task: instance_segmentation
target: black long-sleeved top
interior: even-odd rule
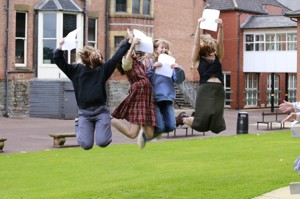
[[[72,81],[75,92],[76,101],[79,108],[84,109],[91,107],[105,105],[107,100],[106,90],[105,88],[106,82],[115,70],[117,64],[122,58],[130,48],[130,43],[126,42],[116,51],[112,58],[105,63],[100,65],[93,69],[85,66],[82,64],[68,64],[63,55],[63,51],[59,49],[56,50],[54,56],[54,60],[57,66],[66,74],[68,78]]]

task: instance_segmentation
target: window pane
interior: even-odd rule
[[[140,14],[140,0],[133,0],[132,3],[132,14]]]
[[[23,37],[23,38],[25,37],[26,21],[26,13],[16,13],[16,37]]]
[[[24,40],[22,39],[16,39],[15,56],[16,56],[15,63],[22,63],[23,65],[24,61]]]
[[[246,42],[253,42],[254,41],[254,37],[251,33],[251,35],[249,34],[247,35],[246,36]]]
[[[150,15],[150,0],[143,0],[143,15]]]
[[[127,1],[125,0],[116,0],[116,12],[125,12],[127,11],[126,7],[127,9]]]
[[[262,41],[260,42],[264,41],[264,35],[256,35],[255,37],[255,41]]]
[[[275,40],[275,34],[266,34],[266,41],[269,42],[274,42]]]
[[[264,51],[264,43],[256,43],[255,46],[255,50],[258,51]]]
[[[274,51],[275,49],[275,44],[273,43],[267,43],[266,46],[266,50],[269,51]]]
[[[53,58],[54,52],[56,48],[56,39],[54,40],[43,40],[43,45],[44,43],[43,50],[43,63],[46,64],[54,64]]]
[[[88,41],[95,41],[96,39],[96,19],[89,18],[88,21]]]
[[[43,19],[43,38],[56,38],[56,14],[45,13]]]
[[[248,44],[250,43],[246,44],[246,51],[253,51],[254,49],[254,44],[252,43]]]
[[[125,37],[123,36],[115,36],[115,41],[114,46],[115,44],[115,49],[117,49],[120,45],[123,39],[124,41]]]
[[[63,37],[67,36],[67,34],[76,29],[77,26],[76,21],[77,23],[76,17],[77,19],[76,15],[66,14],[64,14],[63,17]]]
[[[295,33],[288,33],[287,36],[287,50],[297,50],[297,34]]]

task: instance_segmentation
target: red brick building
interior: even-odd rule
[[[224,40],[225,56],[222,63],[225,82],[226,96],[226,105],[231,108],[260,108],[269,107],[274,108],[286,98],[290,101],[294,101],[296,92],[296,63],[297,41],[297,34],[296,23],[283,16],[285,12],[290,11],[286,7],[274,0],[247,1],[239,0],[232,1],[212,0],[207,0],[206,4],[206,8],[221,10],[220,18],[222,18],[224,23]]]
[[[64,105],[57,105],[64,101],[65,93],[60,91],[53,93],[55,89],[43,87],[36,90],[31,88],[36,85],[50,85],[52,80],[58,82],[57,88],[62,87],[60,80],[67,77],[55,66],[52,57],[58,41],[74,29],[78,29],[77,38],[77,48],[69,52],[67,57],[70,62],[76,61],[76,53],[82,46],[87,45],[95,46],[102,51],[106,59],[111,56],[120,40],[124,37],[127,27],[131,29],[138,29],[155,38],[164,38],[172,42],[171,50],[177,62],[185,67],[188,80],[193,78],[193,73],[189,70],[191,62],[190,60],[194,29],[203,7],[203,1],[139,0],[100,0],[94,1],[85,0],[0,0],[0,34],[1,38],[0,43],[0,109],[1,115],[9,116],[18,115],[30,115],[30,108],[34,107],[37,101],[47,101],[43,103],[39,102],[37,106],[40,112],[57,109],[65,109]],[[116,71],[110,80],[120,82],[126,80]],[[53,105],[48,107],[47,99],[54,96],[58,98]],[[41,92],[34,99],[32,99],[33,93]],[[120,98],[117,92],[115,98]],[[41,83],[37,81],[45,81]]]
[[[77,42],[77,48],[69,52],[67,57],[70,62],[76,61],[75,53],[83,46],[88,45],[95,46],[102,52],[106,59],[112,55],[119,41],[123,39],[127,28],[140,30],[154,38],[163,38],[172,42],[171,51],[177,62],[184,67],[187,79],[181,88],[192,103],[194,99],[199,77],[197,70],[191,70],[191,52],[197,20],[201,15],[204,7],[210,9],[217,9],[221,11],[220,17],[224,20],[224,34],[225,56],[223,60],[223,70],[225,82],[226,98],[225,107],[234,109],[275,107],[284,99],[291,101],[296,101],[296,90],[297,78],[297,51],[299,47],[296,23],[283,15],[290,10],[275,0],[246,1],[242,0],[200,0],[178,1],[166,0],[162,1],[154,0],[38,0],[1,0],[0,5],[0,35],[2,39],[0,43],[0,109],[1,115],[9,116],[18,115],[36,115],[31,113],[34,109],[39,114],[54,111],[53,115],[65,118],[65,110],[74,108],[74,99],[68,98],[71,87],[65,76],[53,63],[52,56],[58,41],[74,29],[78,29]],[[116,70],[108,84],[109,101],[114,107],[127,93],[127,81]],[[208,33],[215,35],[214,31]]]

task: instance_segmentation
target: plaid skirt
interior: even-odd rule
[[[226,126],[224,118],[224,109],[225,93],[223,85],[220,83],[212,83],[208,82],[200,85],[197,94],[194,119],[192,126],[196,131],[203,132],[211,131],[217,134],[226,129]]]
[[[132,84],[129,90],[129,94],[120,104],[114,111],[112,114],[113,117],[119,119],[125,119],[131,123],[143,125],[156,126],[155,106],[152,89],[152,85],[148,79],[144,79],[136,82]]]

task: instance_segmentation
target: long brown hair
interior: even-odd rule
[[[86,46],[78,52],[78,56],[82,62],[86,67],[94,68],[101,64],[103,64],[103,57],[99,50],[98,50],[94,48],[89,46]],[[91,56],[95,56],[94,60],[93,57]]]
[[[200,41],[204,42],[203,43],[203,45],[201,47],[200,52],[200,56],[202,57],[206,57],[212,54],[212,53],[216,53],[217,43],[217,41],[208,34],[205,34],[200,36]]]

